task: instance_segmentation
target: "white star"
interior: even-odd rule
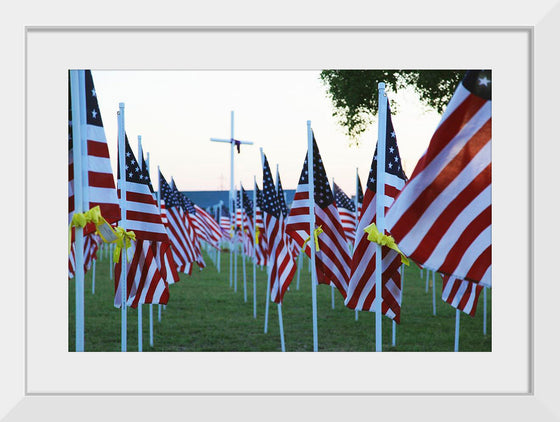
[[[388,166],[391,170],[392,166],[392,163],[390,162],[388,164]]]
[[[136,167],[135,171],[138,172],[140,171],[139,167]]]
[[[479,85],[489,86],[488,85],[488,83],[492,82],[485,76],[483,77],[478,79]]]
[[[129,173],[129,177],[132,177],[133,175],[133,173]]]
[[[95,119],[97,115],[97,113],[95,109],[93,110],[92,111],[92,117]]]
[[[390,153],[393,153],[394,152],[394,148],[392,147],[390,147],[389,150]]]
[[[396,137],[395,133],[393,130],[391,133],[391,137],[394,138]]]
[[[96,93],[95,89],[92,89],[91,92],[93,97],[96,97]]]
[[[131,164],[134,165],[135,164],[135,160],[131,160]]]
[[[397,156],[395,156],[395,162],[398,162],[399,161],[399,157]]]
[[[130,157],[130,152],[127,152],[126,155],[128,157]]]

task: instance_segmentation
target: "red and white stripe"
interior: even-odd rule
[[[196,261],[196,251],[187,226],[189,223],[187,218],[185,218],[184,211],[179,207],[171,207],[167,209],[167,216],[168,222],[166,226],[168,235],[171,241],[173,256],[174,260],[178,266],[178,271],[185,273],[190,275],[192,270],[192,263]]]
[[[347,209],[342,207],[338,207],[339,214],[341,223],[347,240],[348,240],[349,244],[353,245],[354,244],[356,228],[356,213]]]
[[[84,275],[90,269],[94,259],[97,259],[97,253],[101,242],[101,238],[97,235],[92,232],[91,234],[84,236],[84,251],[83,255],[84,259]],[[71,249],[69,256],[68,262],[69,278],[73,278],[75,274],[75,242],[72,242]]]
[[[264,213],[264,218],[265,230],[268,241],[268,246],[267,261],[270,265],[270,292],[272,301],[276,303],[281,303],[285,293],[294,276],[297,266],[288,246],[288,240],[286,234],[282,229],[283,223],[283,216],[278,219],[268,213]]]
[[[263,217],[263,214],[259,206],[255,206],[254,210],[255,214],[255,232],[258,228],[258,240],[259,241],[255,240],[255,263],[258,265],[267,265],[267,252],[268,248],[266,234]],[[256,239],[256,233],[255,236]]]
[[[199,230],[200,232],[199,237],[204,240],[210,245],[217,249],[220,248],[219,244],[222,236],[222,232],[219,225],[211,215],[197,205],[195,205],[196,212],[195,216],[198,223]]]
[[[362,210],[362,214],[357,227],[352,259],[352,269],[350,281],[350,290],[345,305],[351,309],[374,312],[376,269],[376,261],[375,256],[377,248],[377,244],[368,240],[364,229],[376,220],[376,193],[370,189],[366,188]],[[400,255],[392,249],[382,247],[382,314],[400,323],[400,310],[402,301],[401,278],[401,262]],[[385,212],[390,207],[398,193],[405,184],[404,180],[392,174],[385,173]]]
[[[315,255],[316,260],[315,265],[318,283],[335,285],[344,298],[346,298],[350,273],[350,257],[347,242],[337,208],[334,202],[324,209],[320,208],[313,200],[316,227],[321,226],[323,233],[318,235],[319,248]],[[310,242],[314,242],[314,237],[309,232],[309,184],[299,183],[297,188],[287,220],[286,229],[287,233],[302,249],[307,238],[311,237],[304,249],[307,256],[311,258]]]
[[[442,275],[443,279],[442,296],[443,301],[448,303],[455,308],[473,317],[475,316],[478,300],[483,288],[481,284],[455,278],[451,276]]]
[[[424,267],[462,279],[477,281],[486,286],[491,285],[491,102],[470,93],[461,82],[447,108],[427,150],[419,161],[409,181],[389,211],[386,218],[387,227],[403,252]]]
[[[161,274],[152,247],[152,242],[143,240],[135,242],[132,242],[132,246],[127,250],[127,255],[132,258],[127,263],[127,305],[135,308],[140,304],[168,304],[169,292],[168,284]],[[121,297],[122,293],[120,286],[122,258],[115,266],[115,294],[114,307],[120,308],[122,301]]]

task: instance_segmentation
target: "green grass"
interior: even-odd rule
[[[209,257],[205,256],[207,267],[201,271],[194,269],[192,276],[181,275],[181,281],[170,286],[170,298],[166,310],[161,310],[161,321],[158,321],[158,305],[153,305],[154,347],[149,346],[149,305],[143,305],[143,351],[195,351],[199,352],[222,351],[281,351],[277,305],[271,302],[269,312],[268,333],[264,334],[266,270],[257,268],[257,319],[253,318],[253,265],[247,260],[247,302],[244,302],[242,260],[238,258],[237,293],[229,284],[229,253],[222,253],[220,274],[215,268]],[[453,351],[454,343],[455,309],[441,300],[441,277],[436,276],[436,294],[437,316],[432,316],[432,291],[425,293],[425,280],[421,279],[419,268],[413,264],[405,269],[401,322],[396,331],[396,345],[392,347],[392,321],[383,316],[383,351]],[[335,291],[335,310],[331,306],[331,286],[319,285],[317,289],[318,315],[318,337],[319,351],[375,351],[375,326],[373,313],[359,311],[359,320],[355,321],[355,312],[344,306],[342,296]],[[104,258],[96,264],[96,293],[92,295],[91,270],[85,276],[85,351],[121,351],[121,311],[113,306],[114,283],[109,278],[109,258]],[[300,289],[296,289],[296,276],[286,294],[282,306],[286,351],[313,351],[311,285],[306,258],[300,274]],[[476,316],[472,318],[461,312],[460,351],[491,351],[491,290],[488,290],[488,305],[487,334],[483,335],[482,294]],[[68,280],[69,300],[68,351],[75,351],[75,299],[74,280]],[[128,351],[138,351],[138,311],[129,308],[127,313],[128,325]]]

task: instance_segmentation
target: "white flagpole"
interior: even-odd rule
[[[244,225],[245,207],[242,186],[240,182],[240,191],[239,191],[241,198],[241,238],[243,239],[241,247],[242,249],[241,256],[242,260],[243,274],[244,301],[246,304],[247,300],[247,285],[245,252],[244,248],[245,236],[245,229]]]
[[[96,259],[93,259],[92,270],[92,294],[95,294],[95,284],[96,266]]]
[[[278,302],[277,311],[278,309],[279,327],[281,342],[281,351],[285,353],[285,343],[283,326],[282,309],[282,304]],[[279,181],[279,166],[277,163],[276,170],[277,170],[276,175],[276,187],[275,185],[277,195],[278,195]],[[271,268],[268,265],[268,270],[269,284],[270,286],[270,272]],[[264,159],[262,155],[262,147],[261,150],[261,156],[264,167]],[[279,214],[283,215],[282,209]],[[284,234],[282,231],[281,235],[284,236]],[[282,227],[279,228],[282,230]]]
[[[84,197],[82,166],[82,150],[85,143],[82,138],[85,134],[85,129],[82,125],[83,116],[81,115],[86,113],[85,108],[85,74],[83,70],[71,70],[70,74],[72,109],[72,128],[73,150],[74,188],[74,202],[75,206],[74,213],[76,214],[84,212]],[[84,247],[83,228],[79,227],[75,227],[75,304],[76,308],[75,325],[75,342],[76,352],[84,352],[84,262],[83,251]]]
[[[219,274],[221,271],[221,257],[222,239],[220,239],[218,243],[219,249],[217,253],[217,270]],[[221,200],[219,203],[217,216],[218,214],[218,218],[217,220],[219,225],[221,225],[221,218],[222,206],[223,202]]]
[[[333,284],[331,284],[331,306],[334,311],[335,307],[335,292],[334,290],[335,288]],[[334,176],[332,179],[332,185],[333,197],[334,195]]]
[[[282,304],[280,303],[279,302],[277,308],[278,310],[279,326],[281,342],[281,351],[284,352],[286,351],[285,347],[285,343],[283,325],[282,308]]]
[[[487,288],[483,286],[483,335],[487,335]]]
[[[354,199],[355,205],[355,236],[357,236],[357,229],[359,221],[359,215],[358,211],[359,203],[358,199],[359,185],[359,177],[358,168],[356,168],[356,188],[355,201]],[[356,308],[355,313],[355,320],[358,321],[358,311]]]
[[[257,313],[257,306],[256,301],[257,303],[256,278],[256,241],[254,241],[253,256],[253,315],[256,320]],[[257,203],[256,188],[256,176],[254,176],[253,202],[253,218],[254,230],[256,234],[256,207]]]
[[[113,244],[109,244],[109,249],[108,247],[109,253],[109,273],[110,279],[112,282],[113,278]]]
[[[158,209],[161,216],[161,193],[160,174],[160,167],[158,164],[158,182],[157,199],[157,203]],[[158,303],[158,322],[161,322],[161,311],[162,305]]]
[[[314,181],[313,138],[313,134],[311,128],[311,121],[308,119],[307,124],[308,150],[308,175],[309,197],[309,212],[310,238],[309,242],[311,253],[310,266],[311,272],[312,302],[313,324],[313,348],[314,352],[318,352],[318,340],[317,317],[317,276],[315,266],[315,253],[316,255],[314,236],[315,225],[314,200]]]
[[[435,271],[436,270],[432,271],[432,294],[433,312],[434,317],[436,314],[436,284]]]
[[[459,340],[460,320],[460,310],[458,309],[456,309],[456,313],[455,332],[455,337],[454,348],[454,352],[458,352],[459,346]]]
[[[237,292],[237,282],[238,270],[237,266],[238,262],[238,253],[237,249],[238,249],[237,239],[238,237],[234,230],[234,292]],[[234,201],[235,206],[234,204],[235,218],[234,216],[235,226],[233,227],[237,228],[237,201]],[[237,193],[234,189],[235,195],[237,195]]]
[[[138,351],[142,353],[143,341],[143,329],[142,324],[143,320],[142,313],[142,305],[143,304],[139,303],[137,308],[138,324]],[[143,171],[142,164],[143,152],[141,142],[141,135],[138,135],[138,164],[142,172]]]
[[[118,124],[118,135],[120,176],[120,197],[121,219],[120,226],[126,230],[126,197],[125,156],[125,139],[124,116],[124,103],[119,103]],[[121,287],[121,351],[126,353],[127,349],[127,279],[126,275],[127,271],[127,263],[126,248],[122,247],[120,260],[121,264],[121,275],[120,279]]]
[[[266,267],[267,271],[267,280],[266,297],[265,314],[264,333],[267,333],[268,325],[268,319],[270,299],[270,257],[267,257],[267,263]],[[264,156],[262,146],[260,149],[261,156],[261,160],[263,164],[263,169],[264,167]],[[263,213],[263,220],[265,219]],[[264,186],[263,184],[263,188],[264,190]],[[265,229],[266,231],[266,226]]]
[[[376,219],[377,227],[380,233],[385,234],[384,210],[385,206],[384,195],[385,189],[385,162],[387,110],[387,98],[385,95],[385,84],[381,81],[378,85],[378,129],[377,152]],[[376,352],[382,352],[382,268],[382,246],[376,243],[376,282],[375,287],[376,291],[375,308],[375,335],[376,339],[375,344]]]
[[[297,270],[297,279],[296,290],[299,290],[300,278],[300,274],[302,263],[302,255],[301,251],[298,255]]]
[[[430,270],[428,269],[426,269],[426,275],[425,292],[428,293],[429,291],[429,280]]]
[[[149,341],[150,347],[153,347],[153,304],[149,303]],[[150,156],[149,152],[147,152],[146,163],[147,171],[150,176]],[[159,205],[158,208],[159,210]]]

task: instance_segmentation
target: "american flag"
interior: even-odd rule
[[[356,223],[356,209],[355,205],[336,183],[333,183],[333,187],[335,199],[344,231],[349,244],[353,245],[355,239]]]
[[[201,253],[200,242],[197,232],[197,222],[194,217],[196,211],[192,202],[183,194],[177,188],[172,177],[170,188],[173,189],[179,200],[183,213],[183,218],[185,221],[185,226],[187,229],[187,233],[192,243],[196,258],[196,262],[201,269],[205,267],[206,265]]]
[[[160,171],[159,176],[160,198],[165,202],[167,219],[166,229],[171,242],[174,260],[178,266],[178,271],[191,275],[192,267],[192,263],[196,261],[196,255],[194,246],[192,240],[188,234],[189,230],[185,225],[189,223],[185,218],[181,202],[176,191],[171,188],[163,176]]]
[[[263,194],[255,182],[256,198],[256,205],[254,209],[255,221],[255,249],[256,265],[267,265],[267,252],[268,248],[264,224],[262,209]]]
[[[479,297],[483,287],[480,283],[457,279],[451,276],[442,275],[443,279],[442,295],[442,299],[453,307],[474,317]]]
[[[181,280],[180,279],[177,270],[177,264],[174,260],[170,240],[170,239],[166,242],[152,242],[152,250],[162,277],[168,284],[173,284]],[[142,167],[144,176],[143,180],[147,182],[150,191],[154,199],[155,203],[157,203],[157,195],[156,195],[151,182],[149,171],[143,156],[142,157]],[[160,213],[162,222],[165,228],[167,222],[164,201],[160,199]]]
[[[242,235],[244,249],[247,256],[254,256],[254,218],[253,201],[249,197],[249,196],[241,185],[241,191],[243,215],[243,237]]]
[[[120,220],[120,209],[118,202],[106,138],[91,71],[86,69],[83,73],[85,78],[85,91],[80,94],[85,96],[85,107],[81,130],[83,139],[82,146],[82,184],[81,188],[83,201],[83,212],[87,211],[98,205],[102,215],[108,223],[112,224]],[[69,81],[69,164],[68,169],[69,173],[68,196],[69,224],[72,219],[75,210],[74,197],[74,192],[77,187],[74,186],[74,162],[72,130],[72,125],[81,123],[73,121]],[[91,223],[84,228],[84,234],[92,233],[96,227]]]
[[[265,230],[268,244],[267,259],[269,270],[270,289],[271,299],[276,303],[282,303],[284,294],[292,280],[296,270],[297,266],[291,253],[288,246],[286,233],[282,230],[283,224],[283,218],[279,201],[268,162],[266,156],[263,155],[264,159],[263,166],[263,197],[261,208],[263,215]]]
[[[127,305],[135,308],[140,304],[168,304],[169,292],[168,284],[161,274],[157,262],[152,246],[153,242],[145,240],[137,240],[127,251],[127,256],[131,259],[127,264]],[[120,275],[122,258],[115,268],[115,294],[114,307],[120,308],[122,301],[122,294],[120,286]]]
[[[126,181],[126,230],[134,231],[136,239],[127,255],[131,256],[131,261],[127,263],[127,269],[126,274],[128,295],[126,299],[129,306],[135,307],[139,304],[149,303],[156,304],[166,304],[169,298],[168,283],[161,273],[154,251],[157,251],[157,246],[152,247],[154,243],[162,243],[169,247],[170,240],[166,232],[157,203],[153,196],[153,191],[146,166],[142,156],[139,162],[133,153],[125,134],[125,166],[124,173]],[[120,273],[123,260],[121,259],[115,266],[115,306],[119,307],[121,303]],[[120,174],[121,170],[118,166],[118,196],[122,195]]]
[[[334,284],[345,299],[347,294],[351,260],[346,239],[336,204],[322,161],[314,136],[313,138],[314,204],[315,221],[316,227],[321,227],[324,232],[318,235],[319,248],[315,256],[315,264],[318,282],[322,284]],[[288,218],[285,231],[295,240],[301,249],[309,236],[311,238],[305,248],[306,253],[310,258],[311,252],[309,243],[314,242],[314,234],[310,236],[309,217],[309,194],[308,163],[306,155],[302,171]]]
[[[284,231],[285,229],[286,221],[289,211],[286,202],[285,195],[283,190],[280,175],[277,167],[277,193],[280,203],[281,210],[284,218]],[[294,258],[298,256],[300,249],[294,239],[289,236],[287,236],[288,245]]]
[[[229,209],[223,205],[222,205],[220,209],[219,216],[219,223],[222,230],[223,235],[223,239],[229,241],[231,238],[231,219],[229,211]]]
[[[474,281],[490,287],[491,283],[491,117],[491,71],[468,71],[456,90],[446,109],[426,151],[416,166],[410,180],[395,201],[387,215],[387,228],[395,239],[403,253],[425,267],[460,279]]]
[[[97,254],[99,246],[102,241],[100,237],[94,233],[90,233],[84,237],[84,251],[83,255],[84,265],[84,275],[90,269],[94,259],[97,259]],[[69,278],[73,278],[75,275],[75,242],[72,242],[71,251],[69,255]]]
[[[199,227],[200,227],[203,234],[202,238],[210,245],[217,249],[221,249],[219,244],[222,236],[222,232],[220,226],[212,216],[207,212],[195,204],[194,205],[196,212],[195,216],[199,223]]]
[[[348,296],[345,302],[346,306],[352,309],[375,312],[376,256],[377,244],[368,240],[364,229],[372,223],[376,222],[376,205],[377,151],[376,147],[370,170],[366,189],[363,201],[362,213],[358,223],[352,259],[352,269]],[[382,313],[400,324],[400,312],[402,297],[400,268],[401,264],[400,254],[384,246],[382,252],[383,263],[382,274]],[[386,131],[385,195],[383,199],[386,211],[405,184],[406,176],[402,168],[397,141],[390,114],[389,105],[387,110]]]
[[[138,239],[169,243],[170,241],[162,221],[160,211],[152,194],[153,192],[146,167],[142,167],[142,161],[138,162],[133,152],[125,134],[125,164],[126,186],[126,230],[133,230]],[[120,173],[121,169],[118,166],[117,173],[120,182]],[[118,192],[119,199],[121,194],[120,185]]]

